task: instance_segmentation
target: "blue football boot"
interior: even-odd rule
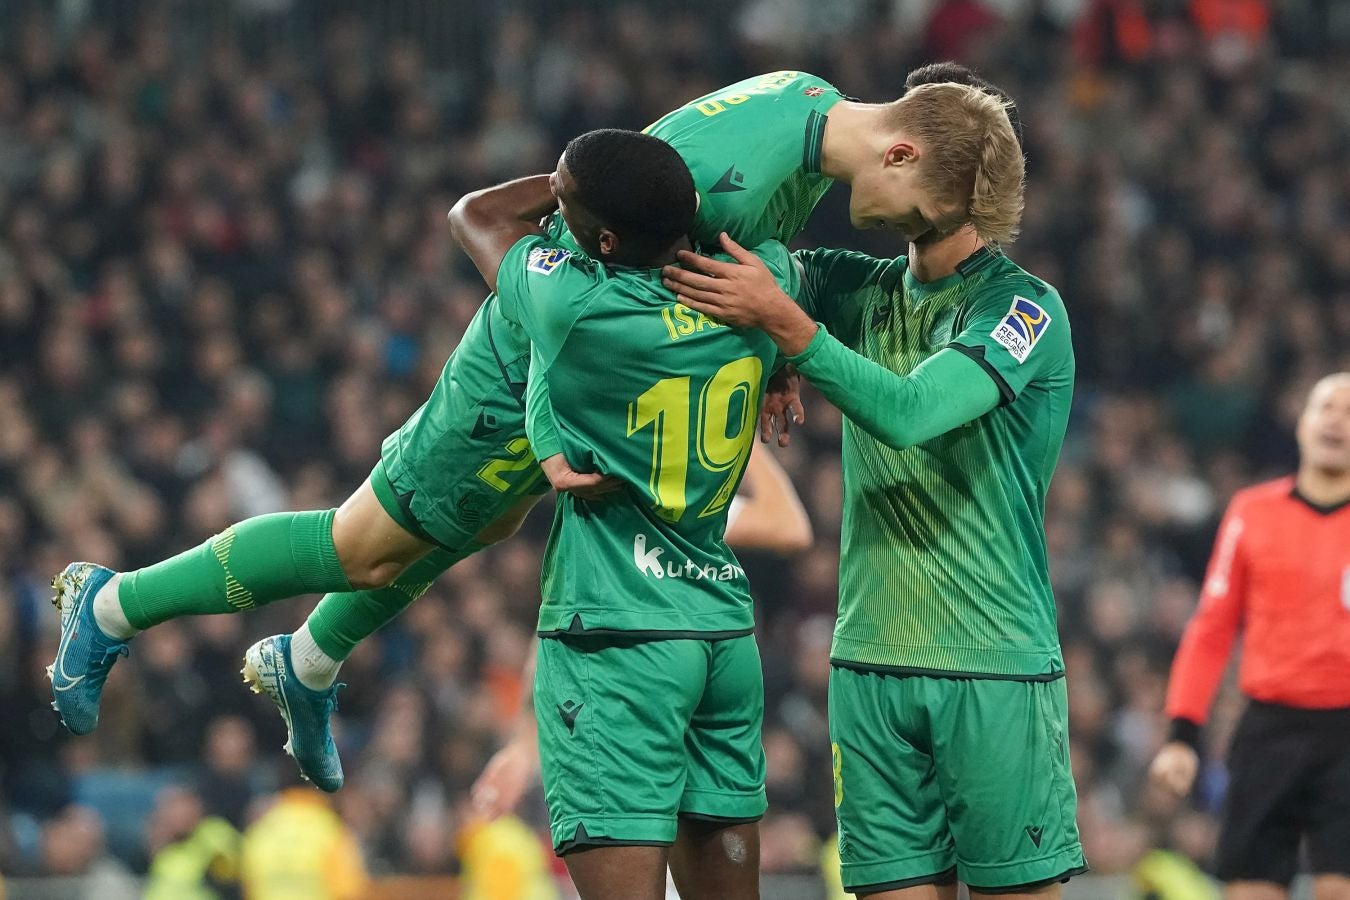
[[[85,562],[75,562],[67,566],[51,583],[54,590],[53,603],[61,615],[61,636],[55,662],[46,669],[52,684],[54,699],[52,706],[59,713],[62,722],[73,734],[82,735],[92,732],[97,726],[102,689],[117,657],[129,654],[127,642],[113,639],[104,634],[94,621],[93,602],[95,595],[117,573],[105,567]]]
[[[246,651],[242,675],[254,693],[266,693],[276,705],[287,727],[288,740],[284,748],[297,762],[303,776],[325,792],[335,792],[343,786],[344,778],[341,762],[330,728],[330,716],[337,708],[336,693],[341,685],[336,684],[324,691],[315,691],[301,683],[292,666],[290,653],[291,635],[276,635],[261,640]]]

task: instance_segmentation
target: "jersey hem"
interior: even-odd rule
[[[910,666],[871,664],[831,657],[831,663],[833,667],[855,671],[902,677],[917,676],[956,679],[1015,681],[1028,682],[1050,682],[1058,680],[1066,676],[1063,671],[1030,675],[1001,673],[979,672]]]
[[[596,628],[537,630],[535,635],[542,639],[558,639],[598,637],[619,638],[629,640],[705,640],[712,641],[738,638],[753,635],[754,627],[724,630],[670,629],[625,629],[598,627]]]

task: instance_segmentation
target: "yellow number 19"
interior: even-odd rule
[[[695,457],[706,471],[728,474],[720,487],[698,515],[704,517],[720,513],[730,501],[753,446],[755,410],[762,374],[762,363],[758,357],[745,357],[724,365],[703,387],[699,395],[695,446],[690,448],[691,377],[685,376],[662,379],[629,404],[627,433],[630,437],[653,425],[652,466],[649,482],[656,514],[669,522],[679,522],[687,507],[686,485],[691,457]]]

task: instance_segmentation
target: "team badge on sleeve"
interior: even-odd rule
[[[1019,364],[1023,364],[1051,321],[1051,317],[1036,302],[1020,296],[1014,296],[1013,302],[1007,315],[991,333],[995,341],[1006,348]]]
[[[551,274],[558,266],[571,256],[571,252],[560,248],[536,248],[529,253],[527,260],[527,271],[547,276]]]

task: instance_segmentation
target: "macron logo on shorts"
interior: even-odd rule
[[[569,251],[558,248],[536,248],[529,253],[526,266],[527,271],[546,276],[551,275],[554,270],[573,254]]]
[[[995,341],[1006,348],[1020,365],[1025,361],[1051,321],[1051,317],[1036,302],[1020,296],[1015,296],[1009,311],[1003,320],[991,333]]]

